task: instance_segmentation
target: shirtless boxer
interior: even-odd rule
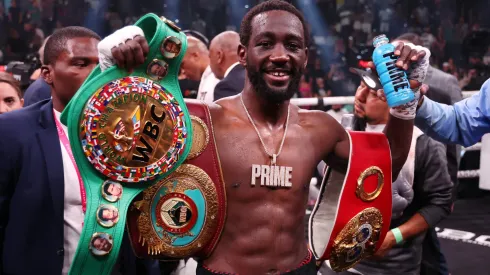
[[[308,35],[302,14],[291,5],[283,1],[272,0],[260,4],[249,11],[242,21],[240,32],[241,44],[238,49],[239,61],[247,70],[244,91],[239,95],[223,99],[209,105],[223,174],[226,185],[227,207],[227,220],[219,242],[212,255],[199,264],[196,274],[223,274],[228,273],[251,274],[274,274],[293,271],[297,274],[316,274],[315,262],[308,250],[305,233],[305,213],[310,179],[318,163],[322,160],[335,169],[345,171],[350,148],[348,135],[337,121],[324,112],[302,110],[288,102],[298,88],[299,80],[307,64],[308,46]],[[407,157],[411,141],[415,109],[411,117],[402,117],[393,111],[385,130],[392,151],[393,178],[396,178]],[[130,70],[144,62],[143,53],[148,51],[148,44],[132,40],[113,43],[119,47],[112,48],[112,56],[107,56],[113,63]],[[285,168],[286,175],[291,174],[291,187],[278,187],[262,186],[260,176],[263,171],[254,170],[255,165],[270,165],[275,159],[278,166],[291,167],[292,171]],[[401,44],[396,48],[401,67],[420,60],[426,53]],[[252,181],[252,172],[259,176]]]

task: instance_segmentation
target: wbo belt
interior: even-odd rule
[[[225,187],[210,114],[208,106],[201,101],[185,99],[186,103],[191,116],[193,132],[191,151],[185,162],[174,172],[154,185],[150,186],[134,199],[128,213],[128,229],[133,249],[136,255],[141,258],[152,258],[162,260],[168,260],[191,257],[191,256],[205,258],[211,254],[218,241],[225,223],[226,209],[226,198]]]
[[[115,66],[101,72],[99,65],[92,72],[62,113],[61,120],[67,127],[71,147],[85,187],[87,200],[84,224],[75,256],[69,274],[110,274],[117,259],[125,228],[127,211],[132,199],[146,188],[153,185],[176,170],[188,156],[192,142],[192,129],[190,116],[183,100],[177,78],[180,66],[187,47],[186,37],[174,23],[163,17],[159,17],[154,14],[146,14],[134,24],[142,29],[149,44],[150,51],[144,64],[138,67],[131,74]]]
[[[313,253],[318,261],[329,260],[331,268],[337,272],[345,271],[353,266],[363,259],[372,255],[379,249],[389,229],[392,212],[392,194],[391,181],[392,177],[390,148],[386,136],[381,133],[371,133],[352,131],[348,131],[350,142],[350,156],[348,168],[345,174],[327,168],[320,190],[319,196],[309,219],[309,243]]]

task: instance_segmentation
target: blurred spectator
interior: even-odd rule
[[[0,72],[0,115],[7,112],[22,108],[24,103],[24,101],[22,97],[22,93],[18,81],[14,79],[11,75],[5,72]]]
[[[45,81],[42,77],[39,77],[40,73],[41,73],[41,69],[37,69],[30,78],[36,80],[29,86],[25,92],[24,97],[25,102],[23,103],[26,107],[41,101],[47,99],[51,98],[51,89],[49,85]],[[42,64],[44,64],[44,48],[46,43],[49,37],[45,39],[45,40],[38,53],[39,54],[39,58]]]
[[[423,46],[429,49],[431,49],[433,44],[436,40],[436,39],[432,33],[431,32],[430,27],[425,27],[423,32],[420,38]]]
[[[15,0],[11,0],[8,16],[9,18],[9,23],[10,23],[14,26],[19,26],[21,23],[22,18],[21,15],[21,11],[17,4],[17,1]]]
[[[300,80],[299,89],[299,97],[304,98],[308,98],[313,97],[312,88],[312,80],[309,76],[304,74],[301,78]]]
[[[419,1],[419,5],[417,7],[414,11],[414,15],[416,20],[421,27],[424,27],[428,25],[429,23],[429,10],[427,6],[425,5],[424,1]]]
[[[343,115],[350,113],[344,108],[344,105],[336,104],[334,106],[333,104],[331,109],[327,111],[327,115],[328,113],[330,115],[340,123]]]
[[[388,7],[379,11],[379,21],[380,19],[379,31],[382,33],[388,33],[390,30],[390,22],[392,18],[393,12],[394,11],[390,8]]]
[[[24,20],[29,21],[36,25],[37,26],[41,26],[42,24],[41,15],[41,11],[37,0],[29,0],[28,4],[27,5],[27,9],[24,18]]]
[[[489,46],[485,55],[483,59],[483,61],[486,66],[490,66],[490,46]]]
[[[5,13],[4,7],[2,2],[0,2],[0,49],[4,49],[3,48],[7,40],[7,35],[8,27],[7,29],[8,23],[8,18],[6,14]]]

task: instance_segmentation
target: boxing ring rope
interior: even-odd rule
[[[332,105],[338,105],[336,104],[345,105],[350,105],[354,104],[354,100],[355,100],[354,96],[342,96],[338,97],[334,97],[312,98],[295,98],[291,99],[291,103],[301,107],[308,106],[312,106],[325,105],[323,106]],[[465,170],[463,171],[458,171],[458,178],[479,178],[479,170]],[[477,151],[481,150],[481,143],[478,143],[470,147],[462,148],[465,151]],[[463,91],[462,94],[463,98],[467,98],[480,91]]]
[[[291,99],[291,103],[292,103],[298,106],[306,106],[329,105],[334,105],[338,104],[345,105],[354,104],[354,96],[340,96],[338,97],[334,97],[312,98],[295,98]],[[465,98],[469,97],[478,92],[479,91],[464,91],[466,92],[462,92],[463,98]]]

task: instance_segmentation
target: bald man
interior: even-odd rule
[[[213,95],[215,87],[219,81],[213,73],[209,65],[210,61],[209,56],[209,51],[206,45],[200,40],[190,35],[187,35],[188,47],[181,65],[181,69],[186,78],[195,81],[200,81],[198,92],[197,99],[202,100],[208,103],[213,102]]]
[[[218,100],[222,98],[232,96],[240,93],[243,89],[245,81],[245,68],[239,64],[237,50],[240,43],[239,34],[232,31],[226,31],[216,36],[210,43],[210,51],[209,55],[210,59],[210,67],[217,78],[222,80],[216,85],[214,92],[214,101]]]

